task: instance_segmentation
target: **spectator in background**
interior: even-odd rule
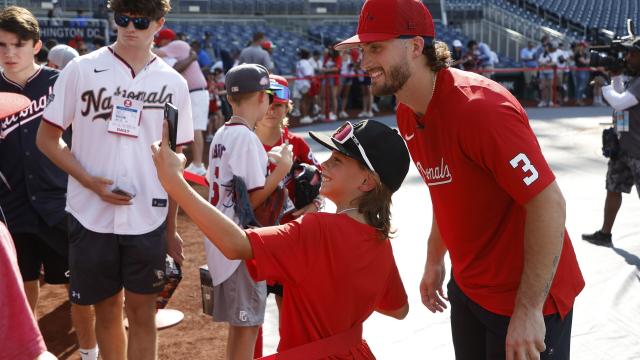
[[[48,61],[48,57],[49,51],[45,46],[42,46],[40,50],[35,56],[35,62],[39,65],[47,65]]]
[[[549,43],[538,59],[539,66],[545,68],[539,72],[540,84],[541,100],[538,105],[538,107],[550,107],[554,106],[552,99],[553,93],[554,73],[554,69],[557,65],[558,53],[556,52],[557,44]]]
[[[45,41],[44,40],[44,45],[47,49],[51,49],[55,46],[58,45],[58,41],[55,39],[52,38]]]
[[[75,49],[80,53],[80,49],[82,44],[84,44],[84,40],[81,35],[76,35],[76,36],[68,41],[67,44],[68,45]]]
[[[452,43],[451,57],[453,62],[451,66],[460,69],[464,69],[462,64],[463,60],[463,45],[461,41],[457,39],[455,39]]]
[[[184,170],[199,175],[206,176],[206,170],[202,162],[204,145],[203,132],[207,130],[209,106],[209,94],[207,81],[196,59],[197,55],[192,50],[190,45],[182,40],[178,40],[175,32],[167,27],[158,32],[155,42],[158,47],[152,50],[156,55],[166,60],[177,71],[185,78],[189,89],[189,96],[191,101],[194,135],[194,142],[192,148],[192,163]]]
[[[188,42],[188,37],[186,33],[182,32],[178,32],[176,35],[176,39],[181,41]]]
[[[205,68],[209,69],[213,64],[213,62],[206,51],[202,48],[202,46],[200,42],[194,39],[191,43],[191,50],[195,52],[197,56],[197,62],[200,67],[201,68]]]
[[[261,47],[271,56],[273,55],[273,51],[276,47],[273,43],[273,42],[269,40],[266,40],[261,43]]]
[[[351,49],[352,60],[354,64],[355,73],[359,76],[354,79],[354,85],[358,84],[361,86],[362,104],[362,111],[358,115],[359,118],[371,118],[374,116],[373,112],[374,98],[371,89],[371,79],[366,71],[362,67],[362,50],[355,48]]]
[[[339,118],[344,119],[350,117],[346,110],[349,100],[350,90],[355,78],[354,77],[355,73],[354,64],[352,60],[352,55],[347,51],[341,52],[341,57],[342,61],[340,73],[341,96],[340,113],[338,114]]]
[[[299,102],[299,107],[301,114],[300,124],[311,124],[314,120],[309,116],[310,107],[312,98],[311,87],[312,83],[311,78],[315,75],[314,70],[309,60],[310,54],[307,49],[303,48],[299,50],[299,56],[300,58],[296,64],[296,75],[295,88],[297,101]]]
[[[309,60],[314,70],[315,75],[321,74],[322,62],[322,53],[317,50],[312,51],[312,56]],[[311,111],[312,115],[317,115],[321,117],[322,115],[320,114],[322,106],[322,98],[320,94],[314,94],[312,101],[312,109]],[[292,116],[296,116],[294,112],[298,111],[296,107],[292,113],[291,112]]]
[[[583,41],[576,44],[573,56],[575,63],[577,69],[573,71],[573,75],[575,95],[577,105],[581,106],[585,105],[584,100],[586,96],[586,89],[590,74],[588,67],[589,65],[589,58],[586,50],[587,46],[586,42]]]
[[[464,54],[462,64],[464,70],[469,71],[477,71],[478,67],[478,55],[477,57],[478,49],[478,45],[476,41],[470,40],[467,44],[467,52]]]
[[[272,70],[274,66],[270,55],[267,51],[262,48],[262,44],[265,40],[265,35],[261,32],[256,32],[253,36],[251,43],[245,48],[241,51],[238,59],[238,63],[241,64],[249,63],[258,64],[265,66],[268,70]]]
[[[330,48],[323,62],[322,72],[325,76],[323,91],[325,95],[325,100],[327,103],[330,110],[329,115],[329,120],[333,121],[337,120],[338,106],[338,96],[340,88],[340,77],[342,61],[339,51],[332,48]]]
[[[58,44],[49,51],[48,56],[48,66],[54,69],[62,70],[70,61],[79,56],[80,56],[78,52],[70,46],[62,44]]]
[[[568,86],[570,74],[570,67],[573,60],[573,53],[566,49],[563,42],[559,42],[556,50],[557,54],[557,89],[559,90],[561,97],[559,95],[558,99],[562,101],[562,105],[568,101],[569,86]]]
[[[498,58],[496,53],[492,51],[488,44],[481,42],[477,45],[477,50],[478,64],[479,70],[482,70],[481,75],[486,76],[484,77],[492,78],[495,66],[498,62]]]
[[[106,39],[103,37],[99,35],[97,36],[95,36],[92,41],[92,44],[94,48],[93,50],[97,50],[105,46],[106,46]]]
[[[219,60],[220,58],[219,50],[213,45],[213,41],[211,38],[211,34],[209,31],[205,31],[204,36],[202,42],[202,49],[208,54],[209,58],[213,61]]]
[[[529,41],[526,48],[521,49],[520,54],[520,61],[522,61],[525,67],[530,69],[537,68],[538,64],[537,59],[535,56],[536,50],[533,42]],[[533,89],[534,82],[536,71],[524,71],[525,89],[525,98],[532,98],[531,93]]]
[[[550,39],[548,35],[543,35],[541,38],[540,43],[536,48],[535,54],[534,55],[534,59],[537,59],[542,55],[549,45]]]

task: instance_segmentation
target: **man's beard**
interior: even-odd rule
[[[377,85],[372,85],[372,91],[373,95],[378,96],[394,95],[396,93],[403,87],[410,77],[411,75],[409,67],[406,62],[402,62],[402,63],[392,66],[387,74],[385,71],[385,83]]]

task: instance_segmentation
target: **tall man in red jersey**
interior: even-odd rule
[[[569,359],[573,303],[584,284],[571,242],[565,229],[565,201],[529,124],[525,111],[514,97],[500,85],[484,77],[448,67],[450,55],[445,44],[434,40],[435,32],[431,15],[420,0],[366,0],[361,13],[357,35],[337,45],[338,51],[359,45],[364,50],[363,66],[372,78],[372,90],[375,95],[395,95],[398,101],[397,118],[399,128],[408,145],[413,160],[430,190],[434,213],[424,273],[420,286],[423,304],[432,312],[443,311],[447,299],[451,304],[451,323],[456,359]],[[446,299],[442,287],[445,276],[444,256],[448,250],[453,272]]]

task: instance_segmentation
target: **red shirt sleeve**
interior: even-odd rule
[[[406,305],[408,301],[406,292],[396,265],[395,260],[393,260],[391,268],[386,284],[386,290],[375,308],[386,311],[391,311],[396,310]]]
[[[0,282],[0,320],[0,334],[3,344],[0,348],[0,359],[33,359],[46,351],[46,347],[30,308],[27,302],[23,288],[22,279],[20,275],[13,243],[4,225],[0,221],[0,272],[3,278]]]
[[[460,143],[465,154],[473,161],[493,175],[498,185],[520,204],[525,204],[543,190],[554,181],[555,177],[544,157],[537,139],[530,126],[524,110],[511,103],[505,98],[495,99],[480,98],[470,101],[464,110],[468,117],[461,123],[463,127],[460,131],[461,136]]]
[[[319,163],[313,154],[311,149],[305,140],[301,137],[290,133],[290,142],[293,146],[294,157],[299,161],[303,163],[309,164],[318,167]]]
[[[249,272],[255,281],[268,280],[286,283],[295,284],[301,281],[312,267],[316,254],[320,253],[321,239],[321,229],[318,218],[313,213],[296,219],[284,225],[246,230],[253,252],[253,259],[246,261]]]

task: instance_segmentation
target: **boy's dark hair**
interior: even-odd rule
[[[431,69],[431,70],[436,72],[442,69],[447,68],[451,65],[452,61],[451,54],[446,43],[439,41],[432,41],[434,42],[430,45],[423,47],[423,53],[427,59],[427,64]]]
[[[124,0],[108,0],[108,8],[112,10],[116,13],[128,13],[133,15],[146,16],[152,18],[153,20],[157,20],[165,16],[171,9],[170,0],[138,0],[134,1]]]
[[[40,28],[37,20],[31,12],[24,8],[16,6],[10,6],[0,11],[0,29],[7,32],[15,34],[19,40],[24,41],[33,40],[34,44],[40,40]]]
[[[237,106],[240,105],[250,99],[254,97],[258,92],[247,92],[249,93],[227,94],[227,100],[231,103]]]
[[[391,217],[392,191],[390,190],[383,184],[378,179],[376,187],[372,190],[360,196],[357,200],[358,211],[363,214],[367,224],[378,230],[381,236],[381,239],[387,239],[392,237],[395,231],[391,229]],[[359,165],[364,169],[369,170],[367,166],[360,162]]]

